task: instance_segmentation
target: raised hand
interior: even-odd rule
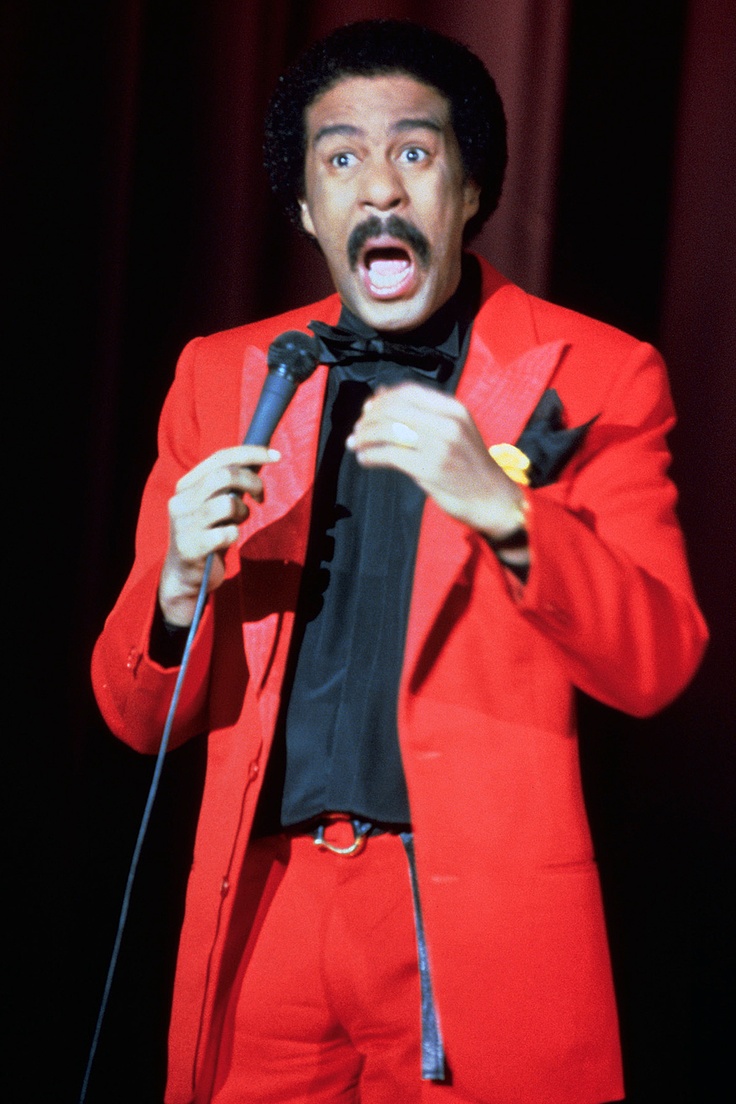
[[[522,529],[524,522],[524,498],[521,490],[492,459],[468,410],[453,396],[413,383],[404,383],[395,387],[379,390],[365,404],[347,444],[363,467],[389,467],[406,473],[450,515],[499,542]]]

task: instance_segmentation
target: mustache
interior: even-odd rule
[[[384,234],[405,242],[411,247],[422,267],[427,268],[430,260],[431,248],[427,238],[415,227],[397,215],[390,215],[385,221],[374,215],[357,225],[350,234],[347,245],[348,260],[352,271],[356,268],[361,250],[368,240],[380,237]]]

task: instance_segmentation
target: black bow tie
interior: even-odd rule
[[[434,375],[438,369],[440,378],[455,368],[455,358],[440,349],[430,347],[390,342],[379,336],[365,336],[339,326],[335,327],[314,320],[307,325],[322,345],[321,363],[346,365],[362,362],[386,361],[409,366]]]

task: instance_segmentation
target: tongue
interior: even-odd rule
[[[368,269],[371,281],[375,287],[385,289],[399,284],[405,275],[409,266],[409,262],[407,258],[392,259],[375,257],[371,259]]]

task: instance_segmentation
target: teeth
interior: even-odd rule
[[[409,267],[407,259],[377,259],[372,260],[369,266],[370,279],[376,288],[385,289],[398,285],[404,277]]]

